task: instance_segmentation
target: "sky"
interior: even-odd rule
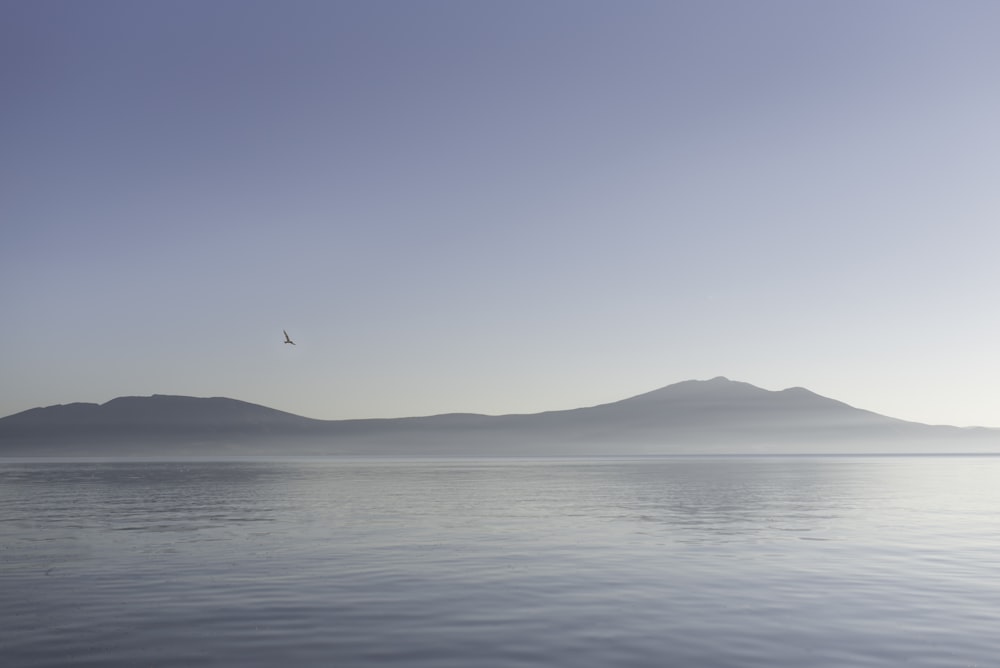
[[[325,420],[452,413],[526,413],[606,403],[684,380],[725,376],[773,390],[796,386],[892,417],[938,424],[1000,426],[1000,174],[1000,3],[989,1],[527,1],[0,0],[0,416],[38,406],[148,394],[227,396]]]

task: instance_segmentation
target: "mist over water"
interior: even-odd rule
[[[0,460],[0,657],[7,666],[267,666],[271,665],[544,666],[933,666],[992,665],[1000,654],[1000,586],[995,565],[1000,549],[1000,457],[800,457],[298,460],[44,462]]]

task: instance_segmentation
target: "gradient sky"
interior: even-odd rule
[[[388,417],[453,412],[532,412],[608,402],[682,380],[723,375],[770,389],[798,386],[894,417],[934,423],[1000,425],[1000,2],[845,1],[394,1],[1,1],[0,16],[0,416],[37,406],[155,393],[234,397],[317,418]],[[299,345],[282,345],[285,328]]]

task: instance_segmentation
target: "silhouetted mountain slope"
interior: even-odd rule
[[[878,451],[933,448],[954,451],[1000,449],[1000,431],[933,426],[899,420],[849,406],[798,387],[775,392],[720,377],[705,381],[685,381],[613,403],[583,408],[521,415],[450,414],[410,418],[328,421],[311,419],[234,399],[172,396],[122,397],[101,405],[80,403],[33,409],[0,419],[0,454],[64,453],[163,454],[183,453],[312,454],[517,454],[703,452]]]
[[[278,425],[289,426],[323,422],[250,403],[221,397],[205,398],[163,395],[153,395],[149,397],[119,397],[104,404],[78,403],[31,409],[0,420],[0,424],[37,427],[94,427],[125,426],[156,427],[166,425],[175,426],[223,426],[246,425],[263,426]]]
[[[686,381],[621,401],[588,409],[586,419],[661,428],[702,430],[721,427],[738,429],[765,428],[788,430],[798,427],[811,428],[844,427],[901,427],[910,423],[854,408],[844,403],[823,397],[802,388],[792,388],[776,392],[765,390],[747,383],[730,381],[722,376],[708,381]]]

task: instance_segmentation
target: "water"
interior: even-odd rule
[[[52,462],[0,460],[0,663],[9,666],[473,666],[923,667],[994,666],[1000,649],[1000,457],[694,458],[507,460],[335,460],[192,462]]]

